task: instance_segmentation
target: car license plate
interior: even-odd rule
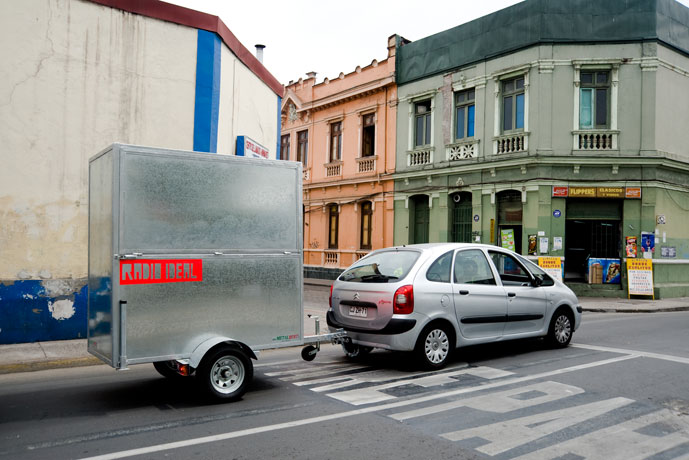
[[[349,313],[350,316],[363,317],[367,317],[367,314],[368,308],[366,307],[350,306]]]

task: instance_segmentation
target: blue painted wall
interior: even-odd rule
[[[47,281],[37,280],[29,280],[9,282],[0,282],[0,344],[23,343],[42,341],[75,339],[86,337],[87,323],[87,279],[81,280],[65,280],[64,284],[70,284],[74,287],[63,295],[50,295],[46,285]],[[61,300],[68,300],[73,302],[74,315],[65,319],[56,319],[50,310],[50,306]],[[59,279],[49,281],[60,283]]]
[[[219,37],[214,33],[198,29],[197,49],[196,80],[194,124],[194,132],[193,147],[194,151],[216,153],[217,147],[220,89],[220,60],[221,42]]]

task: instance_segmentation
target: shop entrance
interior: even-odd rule
[[[606,258],[615,259],[621,257],[621,202],[617,200],[584,200],[568,199],[565,228],[565,280],[573,282],[587,282],[588,262],[590,258]]]

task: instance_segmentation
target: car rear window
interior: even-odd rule
[[[382,252],[374,253],[362,259],[353,266],[348,269],[338,278],[340,281],[355,282],[384,283],[394,282],[407,276],[412,267],[418,258],[420,253],[416,251],[404,250],[392,250]]]

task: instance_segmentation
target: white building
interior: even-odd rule
[[[0,169],[0,344],[83,337],[86,326],[88,158],[114,142],[228,154],[241,153],[240,142],[248,139],[261,146],[260,152],[269,158],[279,158],[281,85],[217,17],[155,0],[128,1],[124,0],[30,0],[0,3],[0,143],[2,150]]]

